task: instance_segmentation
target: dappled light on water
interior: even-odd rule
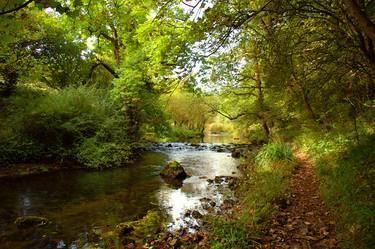
[[[224,191],[225,186],[218,184],[209,184],[208,180],[213,180],[218,176],[238,176],[238,169],[237,171],[238,160],[231,158],[230,153],[211,151],[213,145],[209,144],[199,144],[204,149],[200,150],[192,148],[188,145],[177,143],[167,143],[169,144],[159,145],[159,149],[168,155],[169,160],[175,160],[181,163],[185,170],[191,177],[184,180],[180,189],[166,188],[160,189],[159,197],[161,204],[170,215],[172,220],[169,226],[172,230],[187,226],[194,227],[197,223],[194,218],[189,215],[192,210],[196,210],[203,214],[207,212],[203,206],[205,205],[199,200],[208,200],[216,206],[220,206],[225,198],[232,198],[230,191]],[[197,145],[192,146],[197,148]]]

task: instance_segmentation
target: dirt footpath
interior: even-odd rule
[[[284,201],[284,205],[281,205],[283,209],[276,215],[272,218],[271,225],[268,229],[266,242],[258,248],[297,249],[317,249],[338,248],[335,230],[335,223],[332,215],[328,212],[320,195],[319,182],[315,174],[313,166],[310,160],[303,153],[296,153],[295,156],[298,162],[298,166],[296,172],[292,177],[289,192],[289,196]]]

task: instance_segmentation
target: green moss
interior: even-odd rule
[[[154,210],[150,210],[142,219],[136,221],[132,221],[118,224],[116,228],[118,236],[128,240],[130,239],[139,242],[145,242],[147,239],[155,237],[155,235],[161,231],[163,227],[163,215],[158,211]]]
[[[181,168],[182,167],[181,164],[174,160],[174,161],[171,162],[167,165],[171,168]]]
[[[181,164],[176,161],[171,161],[164,167],[160,174],[161,176],[176,179],[183,179],[187,177],[187,175],[184,169],[181,165]]]

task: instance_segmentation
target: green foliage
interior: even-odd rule
[[[20,122],[24,123],[22,132],[35,141],[45,146],[46,153],[54,157],[69,155],[76,144],[81,142],[81,138],[93,136],[98,127],[105,120],[107,104],[103,100],[101,94],[94,89],[84,87],[76,88],[69,87],[61,91],[47,95],[35,101],[33,108],[28,110],[22,118]],[[63,151],[58,152],[61,148]]]
[[[38,160],[41,153],[41,148],[31,140],[20,137],[10,137],[1,133],[0,138],[0,165],[7,165],[15,163],[23,162],[34,161]]]
[[[21,128],[23,125],[21,118],[27,108],[32,107],[32,101],[42,96],[41,90],[19,88],[12,97],[0,99],[0,106],[2,107],[2,111],[0,115],[0,146],[1,150],[0,157],[0,165],[5,165],[20,162],[24,162],[38,160],[42,150],[40,146],[27,136],[26,138],[22,132],[21,134]]]
[[[201,131],[198,131],[191,129],[177,126],[170,129],[168,133],[166,134],[169,140],[174,141],[178,141],[186,139],[200,137],[202,136]]]
[[[165,104],[165,110],[172,124],[172,128],[169,136],[173,138],[190,138],[204,135],[204,132],[209,119],[213,116],[207,103],[210,102],[210,97],[206,96],[199,96],[191,92],[187,92],[186,90],[177,89],[173,95],[169,96],[165,96],[164,100]]]
[[[258,154],[254,162],[249,162],[246,166],[246,176],[245,181],[242,187],[245,193],[243,200],[244,210],[244,219],[254,226],[255,228],[268,220],[271,215],[276,209],[274,204],[278,199],[283,198],[289,183],[288,179],[295,165],[294,161],[290,160],[290,150],[283,147],[286,145],[278,145],[276,150],[273,144],[263,146],[263,147]],[[271,153],[265,153],[269,150],[275,150],[280,151],[285,150],[288,152],[286,157],[283,152]]]
[[[76,38],[73,32],[67,31],[66,21],[64,17],[46,13],[37,9],[28,9],[26,8],[9,15],[0,15],[0,34],[3,39],[0,48],[0,95],[7,96],[14,90],[17,84],[32,84],[42,82],[54,88],[60,88],[72,85],[78,86],[88,81],[89,73],[91,65],[91,54],[84,41]]]
[[[8,148],[4,154],[1,163],[13,163],[26,161],[43,160],[61,161],[68,160],[76,160],[90,167],[102,167],[117,166],[129,159],[131,146],[127,138],[127,130],[123,128],[126,122],[116,106],[109,100],[108,95],[105,91],[91,87],[69,87],[59,91],[47,92],[35,96],[31,104],[29,103],[30,99],[24,96],[14,95],[8,99],[9,115],[5,117],[2,125],[8,129],[8,134],[2,133],[5,138],[0,145]]]
[[[129,144],[125,144],[116,142],[104,142],[98,141],[96,137],[92,138],[84,139],[84,140],[77,150],[77,157],[78,161],[90,168],[116,167],[123,165],[130,158],[131,154],[131,148]]]
[[[211,123],[209,126],[209,130],[211,134],[223,134],[221,133],[225,132],[229,130],[224,124],[220,123]]]
[[[57,88],[61,88],[69,86],[77,86],[85,84],[88,79],[91,64],[90,60],[91,54],[86,48],[86,43],[75,41],[65,35],[62,30],[55,28],[54,29],[52,34],[47,34],[42,38],[30,41],[25,41],[22,45],[24,50],[31,55],[32,58],[36,60],[36,63],[44,65],[39,72],[40,74],[39,79],[50,87]]]
[[[256,161],[258,165],[265,168],[265,167],[270,165],[270,164],[283,162],[287,164],[293,164],[294,162],[294,157],[292,152],[288,145],[281,143],[270,143],[263,146],[260,151],[257,155],[256,157]]]
[[[262,144],[268,141],[269,140],[262,129],[260,124],[253,124],[253,125],[248,126],[246,131],[242,130],[241,134],[245,134],[248,139],[250,143],[255,144]],[[242,120],[242,122],[239,122],[238,126],[241,127],[245,126],[245,124]]]

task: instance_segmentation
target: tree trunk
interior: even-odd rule
[[[344,2],[346,6],[346,11],[357,23],[360,29],[374,42],[375,42],[375,25],[369,18],[365,12],[361,10],[360,6],[358,4],[355,0],[344,0]]]
[[[118,35],[116,28],[112,27],[113,37],[112,41],[114,54],[115,60],[116,62],[116,66],[119,67],[121,62],[120,57],[120,45]]]
[[[267,138],[270,136],[270,130],[268,125],[266,121],[266,120],[263,119],[262,121],[262,125],[264,133],[266,134]]]
[[[315,113],[312,108],[308,97],[304,90],[302,90],[303,99],[306,112],[308,113],[309,117],[315,121],[316,121],[316,117]]]
[[[264,132],[267,137],[267,139],[270,135],[270,131],[269,127],[267,123],[267,120],[264,115],[265,110],[264,101],[264,97],[263,93],[261,75],[260,68],[257,54],[255,57],[255,80],[256,86],[258,93],[256,100],[259,108],[259,112],[258,117],[260,120]]]

